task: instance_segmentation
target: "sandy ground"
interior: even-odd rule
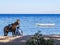
[[[14,36],[16,37],[10,36],[0,36],[0,42],[4,42],[5,43],[10,42],[15,39],[23,37],[21,36]]]

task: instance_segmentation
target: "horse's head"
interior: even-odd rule
[[[20,21],[18,18],[15,23],[17,24],[15,25],[19,25]]]

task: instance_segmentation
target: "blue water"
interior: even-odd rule
[[[0,36],[3,36],[4,32],[3,33],[4,29],[5,26],[14,22],[18,19],[20,19],[20,28],[23,32],[23,35],[32,35],[38,31],[40,30],[42,34],[60,34],[60,14],[0,14]],[[56,26],[48,27],[39,26],[35,25],[38,23],[44,23],[42,24],[54,23],[55,25]],[[7,34],[10,36],[13,34],[10,32]]]

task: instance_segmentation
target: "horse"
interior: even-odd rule
[[[18,26],[19,28],[19,21],[21,20],[16,20],[16,22],[11,24],[12,25],[5,26],[4,29],[4,36],[7,36],[8,34],[8,32],[12,32],[13,37],[15,35],[16,27]]]

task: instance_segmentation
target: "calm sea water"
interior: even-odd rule
[[[4,29],[5,26],[14,22],[18,19],[20,20],[20,28],[23,32],[23,35],[31,35],[37,32],[37,31],[41,31],[42,34],[60,34],[60,14],[0,14],[0,36],[3,36],[4,32],[3,33]],[[42,24],[52,24],[52,23],[56,25],[53,26],[40,26],[36,25],[37,23]],[[11,36],[12,34],[13,33],[9,32],[8,35]]]

